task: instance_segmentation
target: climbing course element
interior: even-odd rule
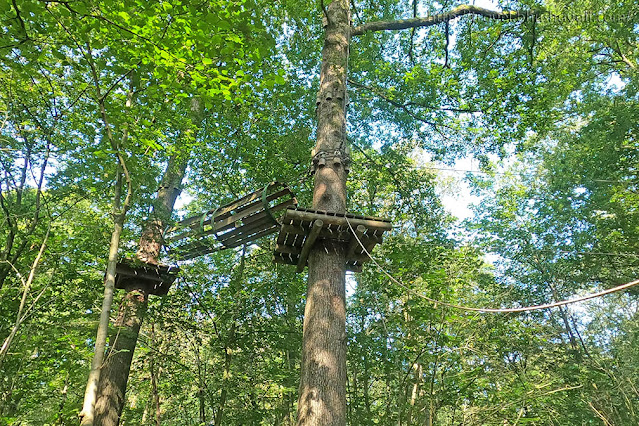
[[[170,287],[175,280],[180,269],[176,266],[162,265],[156,265],[131,259],[122,259],[116,266],[116,275],[115,288],[120,289],[131,290],[133,286],[145,290],[147,293],[160,296],[168,293]]]
[[[274,263],[280,263],[297,265],[297,272],[302,272],[307,263],[309,253],[314,244],[321,244],[327,240],[333,240],[347,245],[346,268],[357,273],[361,271],[363,263],[369,260],[369,256],[358,242],[358,238],[369,253],[376,245],[382,243],[382,235],[393,228],[389,220],[372,217],[321,211],[293,207],[289,207],[284,215],[274,254]],[[349,226],[349,221],[354,227],[352,232]],[[358,237],[353,238],[353,231]]]
[[[261,189],[220,207],[210,210],[204,214],[184,219],[166,232],[165,240],[172,254],[181,259],[187,260],[223,249],[237,247],[254,241],[264,236],[276,233],[280,227],[278,219],[284,209],[290,206],[297,206],[297,201],[290,189],[283,183],[273,182]]]

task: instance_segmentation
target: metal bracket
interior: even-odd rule
[[[347,174],[350,170],[351,159],[350,156],[350,151],[347,147],[345,150],[336,149],[338,150],[326,151],[323,150],[315,152],[313,149],[313,155],[311,169],[311,174],[313,174],[320,168],[324,167],[328,164],[332,164],[334,166],[342,165]]]

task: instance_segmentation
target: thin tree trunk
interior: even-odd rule
[[[83,408],[79,415],[82,426],[92,426],[95,418],[95,409],[108,331],[108,327],[114,292],[115,280],[115,272],[117,263],[119,243],[127,213],[132,199],[133,191],[131,176],[124,158],[120,150],[125,145],[128,138],[128,127],[125,126],[119,143],[116,141],[109,122],[104,99],[101,92],[99,76],[94,63],[92,51],[87,41],[88,54],[85,56],[91,69],[97,102],[103,123],[105,133],[111,147],[115,152],[118,161],[116,171],[116,182],[113,207],[114,225],[110,244],[104,294],[101,314],[96,339],[95,349],[84,397]],[[130,109],[133,102],[134,91],[133,82],[131,81],[125,105],[125,109]],[[122,179],[123,175],[126,181],[127,191],[124,202],[121,204],[122,186]]]
[[[111,337],[109,356],[105,361],[100,377],[98,402],[96,404],[95,424],[99,426],[117,426],[124,406],[124,397],[133,355],[136,346],[139,333],[146,311],[148,299],[148,291],[143,282],[135,282],[131,281],[120,307],[118,318],[115,325],[117,330]],[[171,158],[167,167],[157,198],[154,211],[157,217],[149,222],[142,233],[138,254],[140,260],[150,263],[157,263],[162,243],[162,231],[180,191],[179,186],[184,175],[188,158],[185,153],[179,153]]]
[[[309,257],[308,284],[303,333],[302,359],[297,422],[298,426],[342,426],[346,424],[346,376],[345,285],[345,247],[341,244],[328,241],[323,244],[316,244]],[[345,131],[346,121],[346,89],[350,34],[350,0],[335,0],[324,9],[327,23],[322,58],[319,93],[317,99],[317,139],[315,154],[338,155],[344,159],[347,154]],[[346,185],[347,173],[342,162],[331,161],[316,169],[313,202],[314,209],[343,213],[346,209]]]
[[[100,378],[98,400],[96,404],[95,426],[117,426],[124,406],[124,398],[132,360],[139,333],[146,311],[148,300],[148,293],[143,283],[131,281],[122,302],[116,323],[117,333],[111,336],[109,355],[105,361]],[[153,208],[152,219],[144,227],[140,241],[137,256],[139,260],[157,265],[163,241],[162,232],[172,213],[175,202],[181,191],[180,187],[187,167],[190,151],[186,149],[182,151],[176,151],[169,160]],[[190,113],[193,121],[199,124],[202,118],[202,107],[200,99],[192,98]],[[189,143],[196,135],[189,130],[184,137]]]
[[[420,386],[422,378],[423,372],[423,368],[420,363],[416,363],[413,365],[414,375],[414,382],[412,385],[411,394],[410,398],[406,424],[409,426],[413,423],[413,413],[420,391]]]
[[[232,357],[229,345],[234,343],[235,337],[236,324],[234,320],[231,326],[227,343],[224,349],[225,353],[224,355],[225,363],[223,378],[222,390],[221,391],[219,407],[216,413],[214,426],[221,426],[228,393],[228,382],[230,377],[231,359]],[[242,266],[240,274],[244,271]]]
[[[118,166],[113,208],[114,218],[114,228],[112,232],[108,258],[107,268],[104,285],[104,293],[101,313],[97,332],[95,348],[84,397],[83,408],[79,415],[82,426],[88,426],[93,425],[95,413],[94,409],[97,397],[98,387],[101,372],[100,371],[103,362],[106,345],[111,308],[114,296],[115,278],[115,273],[118,257],[118,249],[121,236],[126,215],[126,211],[120,211],[120,203],[122,184],[122,175]]]
[[[159,372],[156,376],[156,372],[154,359],[155,357],[153,351],[151,351],[150,355],[150,365],[151,385],[155,410],[155,420],[156,426],[160,426],[161,416],[160,399],[158,389],[158,384],[157,384]],[[156,346],[155,333],[155,329],[154,324],[151,324],[151,343],[154,350]]]
[[[197,345],[193,345],[196,358],[197,367],[198,373],[198,389],[199,411],[199,420],[201,424],[206,424],[206,404],[204,392],[205,388],[204,380],[202,372],[202,363],[200,357],[200,347]]]
[[[45,250],[50,230],[49,228],[45,236],[38,253],[31,267],[28,278],[25,282],[21,276],[20,276],[24,288],[17,314],[15,322],[9,334],[0,349],[0,370],[8,352],[10,347],[21,325],[25,318],[26,314],[23,314],[26,303],[35,275],[36,270],[41,260]]]

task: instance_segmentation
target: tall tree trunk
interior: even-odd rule
[[[107,269],[104,284],[104,294],[93,357],[85,391],[83,406],[80,416],[82,426],[92,426],[95,416],[95,408],[98,392],[98,388],[101,371],[107,340],[109,319],[114,295],[115,279],[115,273],[117,262],[118,250],[121,236],[126,215],[126,207],[121,209],[122,172],[119,166],[117,172],[115,191],[113,208],[114,220],[114,228],[112,232],[108,258]]]
[[[110,339],[110,349],[101,371],[98,398],[95,408],[95,425],[105,425],[114,426],[118,425],[120,416],[125,402],[124,397],[132,359],[139,332],[147,306],[148,294],[145,289],[133,286],[128,287],[115,324],[116,330]]]
[[[116,141],[109,121],[105,104],[105,98],[102,94],[98,75],[90,46],[87,41],[88,54],[85,56],[91,69],[96,93],[96,101],[100,111],[106,137],[117,157],[116,180],[113,209],[114,225],[110,244],[102,309],[96,339],[95,349],[84,397],[83,408],[79,415],[82,426],[92,426],[95,416],[95,407],[98,395],[98,388],[108,332],[108,327],[112,303],[114,294],[115,278],[119,244],[126,216],[131,202],[133,191],[131,177],[124,156],[120,150],[125,146],[128,139],[128,123],[124,126],[120,142]],[[126,111],[132,107],[134,94],[134,80],[131,79],[125,107]],[[124,202],[121,203],[123,176],[126,182],[127,190]]]
[[[109,353],[103,365],[99,385],[99,393],[96,409],[95,426],[117,426],[124,406],[124,398],[132,360],[139,333],[148,304],[148,291],[143,283],[131,281],[127,288],[125,296],[121,304],[116,324],[116,332],[111,335]],[[169,160],[153,208],[152,219],[148,221],[143,230],[137,254],[138,260],[157,265],[163,241],[162,232],[172,213],[175,202],[181,191],[181,185],[188,162],[190,151],[186,149],[182,151],[176,151]],[[202,118],[202,108],[200,99],[193,98],[191,102],[191,116],[193,122],[199,124]],[[194,131],[190,130],[184,135],[188,145],[195,136]]]
[[[411,395],[410,397],[408,411],[406,424],[409,426],[413,424],[413,412],[415,408],[416,403],[420,393],[420,386],[422,378],[423,372],[423,368],[420,363],[416,363],[413,365],[414,375],[414,383],[412,384]]]
[[[304,322],[301,373],[298,407],[298,425],[342,426],[346,424],[346,343],[345,320],[345,247],[341,244],[326,242],[316,245],[309,256],[308,283]],[[322,58],[319,93],[317,99],[317,116],[318,124],[315,154],[323,153],[345,157],[347,153],[345,129],[346,121],[346,88],[350,35],[350,17],[349,0],[335,0],[325,8],[326,30]],[[314,209],[338,212],[346,212],[346,184],[347,174],[343,163],[328,161],[325,166],[316,169],[313,202]]]
[[[124,397],[131,364],[139,333],[146,312],[149,295],[145,283],[130,281],[123,299],[115,325],[115,329],[110,338],[109,353],[102,367],[98,389],[98,397],[95,410],[95,419],[94,424],[98,426],[117,426],[125,401]],[[139,259],[150,263],[157,263],[162,242],[161,230],[164,219],[158,217],[148,223],[143,232],[140,244],[142,255],[138,252]],[[162,206],[170,204],[172,208],[177,196],[176,191],[167,192],[167,188],[163,187],[158,192],[157,205]],[[170,174],[171,169],[177,166],[173,157],[169,162],[165,176]],[[179,164],[181,170],[180,181],[171,186],[178,187],[186,165],[185,161],[183,166]],[[154,211],[160,210],[155,206]]]

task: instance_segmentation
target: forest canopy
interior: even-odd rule
[[[87,420],[86,396],[95,392],[96,425],[303,425],[307,380],[305,323],[322,252],[334,243],[313,246],[308,269],[273,262],[278,233],[223,246],[209,234],[210,251],[186,260],[169,237],[183,219],[192,217],[188,238],[199,238],[224,206],[252,193],[264,204],[271,181],[286,184],[301,209],[333,204],[344,215],[385,218],[393,224],[369,255],[357,249],[364,268],[342,275],[345,336],[344,380],[344,418],[331,424],[368,425],[639,425],[639,286],[581,302],[514,313],[481,311],[542,305],[609,290],[639,279],[639,14],[634,1],[575,0],[477,2],[412,0],[339,0],[314,2],[246,0],[0,0],[0,425],[68,425]],[[116,263],[136,258],[133,267],[179,266],[178,276],[164,296],[116,280]],[[353,243],[334,250],[353,255],[355,227],[343,227]],[[252,223],[223,217],[231,229]],[[330,182],[325,174],[334,170],[341,182]],[[259,218],[270,227],[268,205]]]

